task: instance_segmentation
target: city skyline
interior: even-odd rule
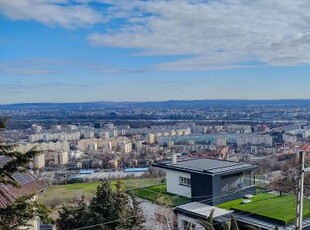
[[[227,99],[281,99],[310,98],[308,87],[310,80],[308,76],[310,59],[309,12],[310,2],[303,0],[293,2],[281,0],[273,1],[228,0],[214,1],[191,0],[169,1],[162,0],[154,1],[80,0],[52,0],[48,1],[32,0],[2,0],[0,4],[0,86],[0,104],[31,102],[71,102],[94,101],[155,101],[178,100]]]

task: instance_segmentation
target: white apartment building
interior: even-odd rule
[[[16,151],[24,153],[34,148],[39,151],[45,151],[49,150],[56,151],[66,151],[70,150],[70,146],[68,142],[67,141],[63,141],[61,142],[60,141],[56,142],[38,143],[23,143],[19,144],[16,148]]]
[[[34,124],[33,124],[31,128],[35,133],[38,133],[42,131],[42,126],[41,126]]]
[[[216,143],[217,146],[226,146],[227,144],[227,138],[224,136],[220,136],[222,137],[217,138]]]
[[[143,141],[136,141],[135,144],[136,151],[137,150],[139,151],[142,150],[143,146]]]
[[[83,157],[84,156],[84,152],[80,151],[71,151],[67,153],[69,154],[68,155],[69,159],[79,159]]]
[[[292,143],[297,142],[297,136],[292,134],[288,134],[290,133],[286,134],[283,134],[282,136],[284,144],[285,143]]]
[[[149,144],[154,144],[156,140],[156,135],[151,133],[147,135],[146,138],[146,142]]]
[[[126,144],[121,144],[120,149],[122,153],[126,154],[131,152],[132,150],[132,144],[130,143],[124,143]]]
[[[77,132],[54,132],[38,133],[29,135],[29,142],[31,143],[40,141],[44,141],[47,142],[55,140],[62,141],[70,141],[79,140],[80,138],[80,132],[76,131]]]
[[[263,144],[272,146],[273,141],[272,137],[270,135],[266,135],[248,134],[243,134],[245,135],[240,135],[236,136],[235,140],[236,140],[237,145],[244,145],[246,144],[259,145]]]
[[[94,138],[95,136],[95,135],[94,131],[90,130],[81,130],[81,135],[84,136],[85,139]]]

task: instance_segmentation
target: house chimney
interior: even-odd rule
[[[173,153],[172,156],[172,164],[177,164],[177,157],[175,153]]]

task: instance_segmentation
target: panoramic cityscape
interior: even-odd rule
[[[89,0],[0,0],[0,183],[0,230],[20,229],[41,230],[80,230],[84,229],[123,230],[293,230],[310,229],[310,118],[309,67],[310,41],[309,37],[310,2],[303,0],[294,1],[286,0]]]

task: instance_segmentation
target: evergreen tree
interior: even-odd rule
[[[14,229],[18,229],[22,226],[27,226],[28,221],[35,217],[36,215],[35,207],[34,203],[30,201],[30,197],[25,196],[18,199],[12,204],[4,208],[0,208],[0,228],[1,230]]]
[[[53,223],[53,219],[51,218],[50,217],[51,211],[52,210],[47,207],[47,206],[40,202],[35,202],[35,206],[37,211],[38,216],[40,219],[42,223]]]
[[[93,197],[87,206],[84,201],[72,207],[64,207],[59,213],[59,218],[57,222],[58,229],[65,230],[75,228],[75,226],[82,227],[87,227],[92,226],[91,229],[100,229],[109,230],[120,229],[124,230],[139,229],[143,229],[142,225],[144,221],[142,212],[138,206],[138,202],[134,198],[132,199],[126,194],[123,183],[119,181],[116,184],[116,191],[113,191],[110,182],[105,181],[97,187],[97,191],[95,197]]]
[[[101,185],[99,185],[97,189],[96,196],[91,199],[89,207],[89,212],[91,213],[90,218],[91,222],[94,224],[110,222],[118,219],[117,211],[117,207],[118,205],[116,201],[115,191],[113,193],[110,182],[106,181],[103,181]],[[106,226],[99,228],[102,229],[115,229],[117,223],[113,222],[109,224],[104,225]]]
[[[136,230],[144,228],[142,226],[144,222],[143,214],[142,211],[139,206],[139,203],[134,196],[129,197],[127,193],[126,195],[124,188],[124,185],[122,181],[117,181],[116,188],[116,203],[121,205],[117,206],[117,211],[118,219],[120,220],[117,224],[117,228],[115,229],[124,230],[131,230],[136,229]]]
[[[48,219],[48,209],[45,207],[43,210],[43,205],[36,202],[30,200],[31,196],[25,196],[19,198],[13,203],[3,208],[0,208],[0,229],[18,229],[22,226],[26,226],[29,220],[30,220],[37,216],[41,216],[43,218]],[[0,183],[6,184],[10,184],[14,186],[19,187],[20,185],[12,179],[12,174],[16,172],[23,172],[26,166],[38,152],[34,149],[31,150],[25,153],[21,153],[14,150],[14,145],[9,145],[4,143],[2,135],[6,125],[6,120],[0,119],[0,156],[10,157],[10,161],[4,164],[0,169]]]
[[[123,182],[119,181],[117,181],[116,186],[116,193],[115,200],[117,204],[119,204],[116,208],[116,215],[119,220],[121,220],[117,223],[118,228],[124,229],[128,229],[129,225],[130,226],[129,221],[127,218],[132,214],[131,211],[132,209],[129,203],[128,195],[125,192]]]
[[[66,230],[70,230],[72,229],[81,227],[86,226],[92,222],[88,220],[89,215],[88,208],[86,203],[85,202],[84,197],[81,197],[81,198],[77,203],[75,206],[63,206],[62,208],[59,212],[59,217],[56,222],[58,229]]]
[[[127,226],[129,226],[129,230],[130,229],[136,230],[143,229],[143,225],[145,221],[144,216],[143,218],[143,213],[140,207],[140,202],[133,196],[131,197],[132,203],[132,207],[129,215],[132,217],[128,220],[128,222]]]
[[[0,119],[0,156],[5,156],[10,158],[11,160],[1,167],[0,168],[0,183],[9,184],[11,184],[15,186],[20,186],[13,180],[12,175],[15,172],[21,172],[25,170],[25,166],[31,161],[33,157],[37,155],[38,153],[39,152],[34,149],[30,149],[32,150],[25,152],[27,153],[21,153],[14,150],[14,146],[12,145],[4,144],[2,134],[5,127],[6,121],[7,120]]]

